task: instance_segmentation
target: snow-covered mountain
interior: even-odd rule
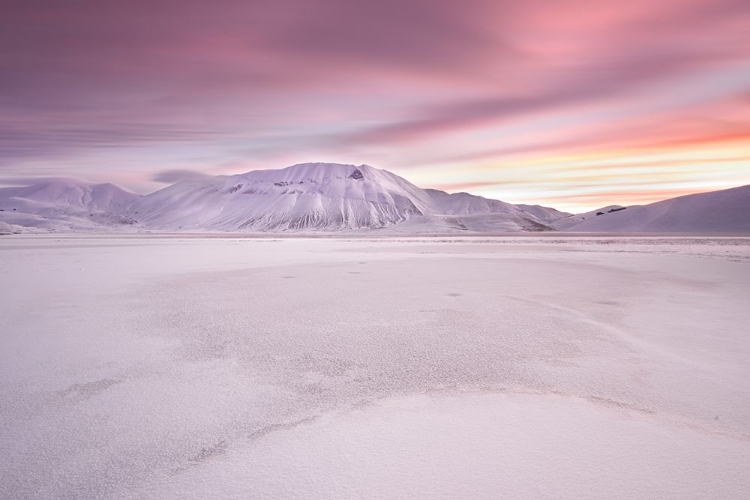
[[[569,226],[563,226],[565,219],[558,220],[557,227],[574,232],[662,232],[685,233],[750,233],[750,185],[724,190],[678,197],[642,206],[633,206],[618,210],[599,209],[584,220]]]
[[[115,211],[122,210],[140,196],[110,183],[95,184],[73,179],[58,179],[23,187],[14,187],[0,188],[0,208],[8,209],[12,205],[22,204],[27,212],[36,213],[52,209],[60,209],[90,211]]]
[[[158,230],[271,231],[348,230],[393,228],[397,232],[470,232],[538,230],[549,230],[551,221],[567,215],[550,208],[535,206],[518,206],[465,193],[449,194],[442,191],[420,188],[392,173],[365,165],[350,165],[323,163],[305,163],[278,170],[260,170],[238,175],[210,177],[180,182],[146,196],[137,195],[111,184],[96,184],[60,178],[26,187],[0,188],[0,220],[16,228],[20,226],[58,231],[87,231],[113,227],[121,229],[127,227]]]
[[[441,191],[421,189],[395,174],[366,165],[305,163],[278,170],[261,170],[233,176],[224,176],[181,182],[135,201],[125,213],[147,227],[165,230],[187,230],[263,231],[371,229],[397,226],[411,220],[439,220],[446,215],[469,216],[480,214],[502,214],[504,225],[496,230],[549,229],[545,220],[514,205],[463,193],[449,194]],[[460,222],[454,228],[466,231],[470,229]],[[539,208],[550,213],[555,210]]]
[[[536,205],[516,205],[463,192],[450,194],[440,190],[426,189],[438,207],[439,213],[447,215],[497,214],[506,214],[526,218],[530,216],[537,222],[550,222],[571,215],[559,211],[553,208]]]
[[[236,231],[240,232],[374,230],[387,234],[479,233],[526,231],[628,232],[750,233],[750,186],[677,198],[644,206],[622,207],[614,205],[583,214],[571,215],[551,208],[533,205],[517,205],[464,193],[451,194],[433,189],[422,189],[395,174],[369,166],[322,163],[305,163],[278,170],[260,170],[238,175],[210,177],[182,181],[143,197],[111,184],[97,184],[67,179],[58,179],[23,187],[0,188],[0,220],[2,233],[30,230],[63,231],[136,230],[177,231]]]
[[[60,231],[95,230],[104,227],[117,227],[135,222],[123,215],[124,211],[141,196],[110,183],[97,184],[71,179],[57,179],[22,187],[12,187],[0,188],[0,220],[10,225]]]
[[[260,170],[238,175],[213,177],[190,181],[183,181],[140,199],[131,205],[127,214],[147,226],[160,229],[201,229],[254,231],[376,228],[395,224],[413,217],[433,213],[435,209],[432,199],[426,192],[394,174],[365,165],[356,166],[352,165],[307,163],[278,170]]]

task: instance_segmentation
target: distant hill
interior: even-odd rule
[[[93,231],[110,227],[120,227],[134,222],[121,214],[140,196],[113,184],[96,184],[74,179],[57,179],[27,186],[0,188],[0,221],[16,226],[53,231]]]
[[[595,212],[579,222],[568,226],[561,220],[557,222],[557,227],[571,232],[658,232],[718,234],[723,233],[750,233],[750,185],[731,189],[683,196],[654,203],[648,205],[627,207],[627,209],[611,212],[600,208],[601,215],[597,216]]]

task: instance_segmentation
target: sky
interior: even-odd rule
[[[685,194],[750,184],[750,3],[746,0],[376,0],[128,0],[5,0],[0,18],[0,184],[28,183],[31,179],[63,176],[115,183],[145,194],[179,180],[204,174],[225,175],[314,161],[366,164],[391,171],[422,187],[468,192],[515,203],[535,203],[575,212],[612,204],[642,204]]]

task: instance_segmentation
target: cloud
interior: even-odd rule
[[[414,112],[419,118],[375,126],[336,138],[343,143],[377,144],[382,143],[407,142],[474,127],[510,120],[540,112],[548,112],[567,107],[603,100],[624,99],[629,94],[638,93],[648,85],[664,81],[696,68],[714,64],[722,59],[719,54],[704,54],[701,58],[694,53],[678,52],[663,54],[653,51],[630,60],[592,66],[584,66],[567,71],[556,79],[557,83],[549,88],[530,95],[521,93],[513,96],[501,96],[436,105]]]

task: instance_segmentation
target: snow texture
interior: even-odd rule
[[[0,221],[0,235],[5,235],[12,234],[16,232],[13,225]]]
[[[750,308],[750,238],[576,237],[543,233],[538,236],[487,238],[252,238],[236,236],[60,235],[13,235],[0,238],[0,495],[8,499],[414,498],[743,499],[750,490]]]

